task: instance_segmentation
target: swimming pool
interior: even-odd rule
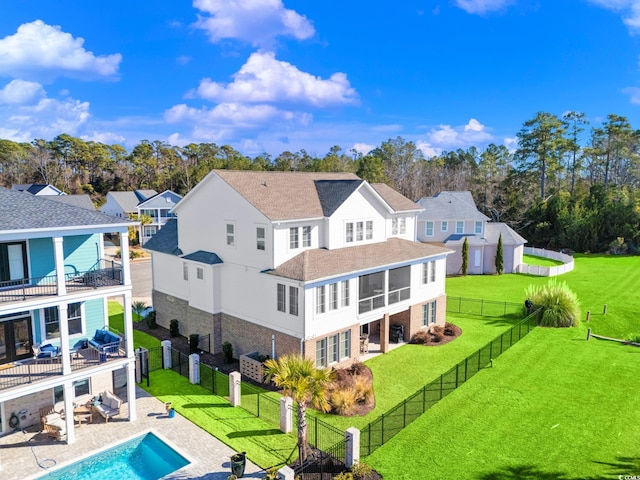
[[[50,472],[37,480],[51,479],[64,480],[92,480],[97,478],[108,479],[149,480],[156,480],[187,465],[189,461],[152,433],[150,432],[57,470]]]

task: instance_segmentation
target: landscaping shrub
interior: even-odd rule
[[[333,480],[354,480],[354,477],[352,473],[350,472],[342,472],[337,475],[333,477]]]
[[[448,322],[446,322],[444,327],[443,334],[446,336],[453,336],[455,335],[455,331],[452,325]]]
[[[175,337],[179,336],[179,321],[176,319],[171,319],[169,325],[169,329],[170,335],[171,337]]]
[[[422,345],[429,342],[430,340],[430,335],[428,331],[426,330],[420,330],[414,334],[411,338],[409,343],[414,344],[418,344]]]
[[[365,463],[358,462],[353,465],[352,470],[354,480],[363,480],[368,478],[373,473],[373,469]]]
[[[154,311],[150,311],[145,318],[145,320],[146,324],[149,329],[155,329],[157,328],[156,317],[156,312]]]
[[[335,390],[330,393],[330,402],[334,412],[339,415],[347,415],[351,413],[357,403],[358,397],[357,390],[353,387],[350,388]]]
[[[226,341],[222,343],[222,350],[224,355],[224,359],[225,363],[231,363],[233,360],[233,348],[231,343],[227,341]]]
[[[351,365],[350,370],[352,374],[356,376],[361,375],[367,371],[368,371],[368,367],[365,366],[362,362],[358,361],[356,361]]]
[[[368,404],[373,400],[373,389],[371,381],[369,378],[362,376],[355,376],[353,382],[354,388],[356,392],[358,402],[359,401]]]
[[[558,282],[553,278],[545,285],[530,285],[525,292],[526,298],[530,300],[533,305],[533,309],[540,309],[538,322],[541,326],[558,327],[578,326],[579,322],[580,314],[579,302],[575,293],[569,288],[565,282]]]

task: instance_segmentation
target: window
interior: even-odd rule
[[[46,307],[44,311],[45,337],[47,340],[61,337],[60,336],[59,312],[58,307]],[[77,303],[69,304],[67,307],[67,315],[68,331],[69,335],[73,335],[82,333],[82,320],[81,303]]]
[[[311,226],[304,226],[303,229],[302,235],[303,247],[311,247]]]
[[[183,263],[183,279],[187,281],[188,281],[189,277],[188,273],[189,271],[188,265],[187,263]]]
[[[295,249],[299,248],[299,236],[298,227],[292,227],[288,230],[290,230],[290,249]]]
[[[337,282],[329,285],[329,310],[336,310],[338,307],[338,286]]]
[[[68,327],[69,335],[79,334],[82,333],[82,304],[79,302],[75,303],[67,305],[67,315]]]
[[[316,342],[316,368],[322,368],[326,367],[326,339],[321,339]]]
[[[366,238],[367,240],[371,240],[373,237],[373,221],[366,221]]]
[[[350,357],[350,352],[351,348],[350,343],[350,330],[346,330],[340,334],[340,359],[342,360]]]
[[[341,306],[344,307],[348,307],[350,303],[349,294],[349,281],[342,281],[341,284]]]
[[[277,284],[277,310],[281,312],[286,312],[286,298],[285,300],[286,292],[286,286],[283,284]]]
[[[363,222],[357,222],[356,225],[356,241],[362,241],[364,237],[363,234]]]
[[[338,333],[329,337],[328,348],[328,358],[329,364],[338,362],[338,355],[339,337]]]
[[[442,221],[441,224],[441,231],[443,232],[447,232],[448,230],[448,222],[446,221]]]
[[[346,242],[348,243],[353,242],[354,238],[353,233],[353,223],[351,222],[347,223],[346,224]]]
[[[203,268],[199,267],[197,267],[196,272],[197,275],[197,279],[202,280],[203,280]]]
[[[74,393],[74,397],[77,398],[83,395],[88,395],[90,392],[89,379],[84,379],[73,382]],[[54,386],[54,403],[62,402],[64,399],[63,386]]]
[[[463,234],[464,232],[464,222],[462,221],[457,221],[456,224],[456,234]]]
[[[399,219],[399,233],[402,234],[406,234],[406,218],[403,217]]]
[[[397,218],[393,218],[392,221],[392,235],[397,235],[398,233],[398,220]]]
[[[388,303],[391,304],[406,300],[410,298],[410,280],[411,266],[406,266],[388,270]]]
[[[427,284],[435,282],[436,274],[436,265],[435,261],[431,261],[423,263],[422,278],[422,283]]]
[[[289,289],[289,313],[293,315],[298,315],[298,288],[296,287],[290,286]]]
[[[481,221],[476,221],[475,224],[475,234],[482,234],[483,230],[483,222]]]
[[[235,225],[233,224],[228,223],[226,226],[227,245],[232,246],[236,245],[235,244]]]
[[[436,300],[422,305],[422,325],[427,326],[436,323]]]
[[[432,221],[427,221],[425,225],[425,236],[430,237],[432,237],[434,234],[434,222]]]
[[[325,286],[320,286],[316,288],[316,314],[320,314],[325,312]]]
[[[265,228],[263,227],[257,227],[256,229],[256,233],[257,249],[260,250],[264,251],[265,249]]]

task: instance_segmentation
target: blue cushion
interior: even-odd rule
[[[97,330],[95,336],[94,335],[94,339],[96,342],[103,343],[104,341],[105,333],[107,333],[103,330]]]

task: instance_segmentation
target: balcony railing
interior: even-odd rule
[[[61,357],[51,359],[31,359],[19,361],[9,364],[0,365],[0,390],[4,390],[22,385],[29,384],[56,376],[63,376]],[[126,357],[125,351],[122,347],[118,353],[101,357],[97,350],[91,348],[87,348],[71,352],[71,370],[74,371],[86,369]]]
[[[121,285],[123,280],[123,270],[121,264],[108,260],[101,260],[89,270],[82,272],[65,273],[65,283],[67,291],[71,292],[79,290],[95,289],[110,286]],[[37,297],[54,296],[58,294],[58,284],[56,275],[21,279],[0,282],[0,303],[24,301]]]
[[[375,309],[382,308],[385,306],[385,294],[384,293],[371,297],[366,298],[359,301],[359,314],[365,313],[371,311]]]
[[[393,304],[410,298],[410,287],[405,287],[398,289],[389,291],[388,296],[388,304]]]

